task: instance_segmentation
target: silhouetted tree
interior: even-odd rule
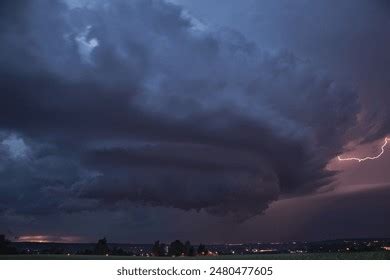
[[[175,240],[177,241],[172,242],[169,247],[168,251],[168,255],[171,256],[180,256],[184,254],[184,247],[183,243],[179,240]]]
[[[109,248],[107,243],[107,239],[105,238],[103,238],[98,241],[95,247],[95,249],[94,253],[97,255],[105,255],[109,253]]]
[[[192,256],[190,257],[195,256],[196,256],[196,251],[194,247],[195,246],[191,246],[190,248],[189,255],[187,256]]]
[[[189,241],[186,241],[185,245],[184,243],[184,252],[185,256],[195,256],[195,250],[194,248]]]
[[[11,247],[11,243],[10,241],[6,239],[5,235],[0,234],[0,255],[3,254],[16,254],[17,252],[15,248]]]
[[[128,252],[121,248],[117,247],[113,249],[110,253],[110,254],[115,255],[121,256],[125,256],[130,254],[130,252]]]
[[[163,243],[158,242],[160,241],[156,241],[153,246],[152,248],[152,252],[153,256],[165,256],[165,244]]]
[[[200,244],[198,247],[197,253],[199,254],[197,255],[205,255],[209,252],[208,251],[205,246],[206,245]]]

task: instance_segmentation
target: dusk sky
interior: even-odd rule
[[[390,145],[383,145],[390,134],[390,2],[386,0],[137,0],[1,0],[0,5],[0,233],[5,233],[11,240],[32,241],[93,242],[104,236],[111,242],[146,243],[179,239],[208,243],[234,243],[372,237],[390,237]],[[377,157],[364,161],[339,161],[338,157]]]

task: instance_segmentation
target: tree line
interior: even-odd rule
[[[173,257],[186,256],[190,257],[200,255],[205,255],[210,254],[205,245],[201,244],[196,248],[191,244],[189,240],[184,243],[183,244],[180,240],[176,240],[167,245],[158,241],[155,242],[151,250],[152,256],[159,257],[166,257],[164,256]],[[126,254],[122,249],[118,249],[110,250],[106,237],[98,241],[92,254],[99,255],[105,255],[110,254],[115,255]]]
[[[208,251],[205,245],[201,244],[195,250],[195,247],[188,241],[187,241],[183,244],[180,240],[176,240],[171,243],[170,244],[169,246],[165,244],[158,241],[155,242],[152,248],[152,255],[160,257],[165,256],[172,256],[170,257],[177,256],[188,256],[207,255]]]
[[[189,240],[184,243],[179,240],[175,240],[169,244],[160,243],[160,241],[156,241],[153,245],[151,249],[151,255],[157,257],[174,257],[185,256],[189,257],[196,256],[208,255],[209,253],[205,245],[201,244],[198,246],[192,246]],[[120,248],[110,248],[106,238],[102,238],[95,244],[94,248],[88,249],[81,252],[77,252],[77,254],[90,255],[133,255],[133,252],[128,252]],[[0,255],[11,255],[25,252],[18,252],[18,250],[12,246],[12,243],[6,239],[5,235],[0,234]],[[50,250],[46,249],[41,253],[54,254],[63,254],[65,253],[62,249],[54,248]]]

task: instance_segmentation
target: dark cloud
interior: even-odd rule
[[[235,1],[231,0],[226,1],[222,9],[219,2],[183,0],[171,0],[182,5],[205,22],[212,22],[211,26],[229,26],[238,30],[262,46],[269,49],[286,49],[291,51],[298,57],[331,73],[333,77],[347,81],[354,87],[359,94],[363,109],[360,114],[358,125],[349,132],[364,142],[371,141],[381,138],[390,132],[389,112],[390,100],[388,92],[390,77],[390,56],[389,52],[390,42],[389,2],[384,0],[369,1],[365,0],[344,0],[340,1],[332,0],[309,1],[303,0],[294,1],[282,0],[275,1],[269,0],[258,1],[252,0]]]
[[[0,127],[5,135],[0,139],[1,179],[2,207],[7,214],[36,215],[59,211],[68,213],[101,209],[117,209],[129,204],[179,208],[186,210],[203,210],[214,215],[234,215],[243,219],[262,213],[278,197],[309,193],[332,181],[335,173],[326,169],[327,163],[341,151],[348,138],[347,129],[355,126],[359,108],[355,91],[333,80],[308,63],[303,62],[289,51],[266,51],[237,31],[229,29],[211,30],[199,25],[178,6],[160,1],[93,1],[88,7],[80,4],[70,7],[63,2],[43,1],[16,6],[4,0],[0,9],[15,9],[16,16],[2,18],[0,68]],[[9,145],[3,143],[10,137],[24,142],[29,152],[20,158],[12,158]]]

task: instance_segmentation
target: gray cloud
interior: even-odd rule
[[[1,190],[10,196],[1,201],[8,212],[28,214],[58,211],[74,212],[97,209],[114,209],[127,203],[206,211],[214,215],[232,214],[243,219],[262,213],[277,198],[311,192],[332,181],[334,174],[326,169],[327,162],[340,152],[348,139],[347,129],[355,126],[359,108],[355,91],[333,80],[308,63],[304,63],[289,51],[273,52],[265,50],[239,32],[230,29],[214,30],[197,28],[179,6],[151,0],[147,1],[95,1],[89,6],[68,7],[64,2],[44,1],[16,6],[5,0],[0,9],[16,9],[15,18],[2,17],[0,68],[0,127],[6,135],[14,134],[28,143],[32,151],[29,159],[13,162],[6,156],[2,156],[3,173]]]
[[[362,107],[358,124],[350,133],[364,142],[371,141],[381,138],[390,131],[388,108],[390,104],[388,91],[389,85],[390,55],[388,51],[390,47],[389,27],[389,2],[384,0],[369,1],[365,0],[355,0],[330,1],[326,0],[314,1],[299,0],[293,2],[286,0],[262,0],[224,1],[223,7],[220,1],[213,1],[171,0],[181,4],[193,14],[206,22],[211,22],[210,26],[227,26],[237,29],[259,45],[271,50],[280,49],[290,50],[303,61],[307,61],[331,73],[333,77],[344,80],[351,84],[359,94]]]

